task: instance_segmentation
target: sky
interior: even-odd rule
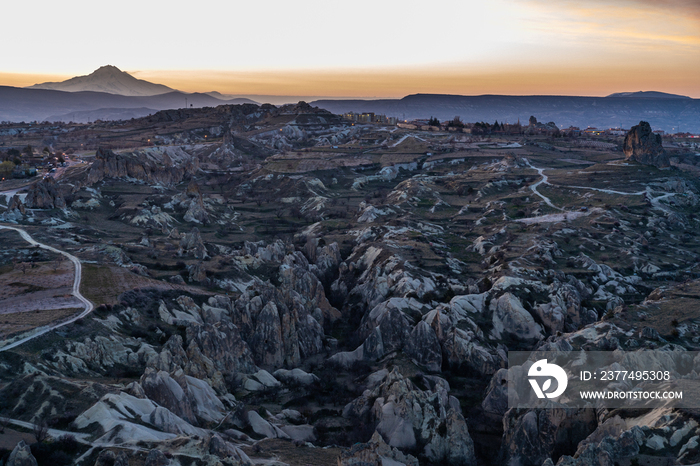
[[[700,98],[700,0],[479,0],[443,0],[438,3],[408,0],[269,0],[262,2],[232,0],[166,1],[149,0],[112,2],[39,0],[32,2],[6,2],[0,8],[5,18],[15,18],[4,22],[0,85],[23,86],[88,74],[100,66],[110,64],[137,77],[188,92],[216,91],[237,95],[297,95],[371,98],[404,96],[412,93],[547,95],[606,95],[616,92],[655,90]]]

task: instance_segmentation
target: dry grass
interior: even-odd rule
[[[206,292],[200,289],[184,285],[177,285],[142,276],[131,272],[125,268],[112,266],[102,266],[86,263],[83,267],[83,279],[81,283],[81,293],[97,306],[101,304],[117,304],[119,295],[132,289],[152,287],[167,290],[181,290],[201,294]]]
[[[74,277],[73,264],[66,260],[58,262],[54,261],[35,263],[33,268],[29,263],[3,268],[4,273],[0,273],[0,317],[7,314],[73,308],[80,307],[80,302],[71,294]]]
[[[19,441],[24,440],[26,444],[31,444],[36,441],[34,435],[28,432],[20,432],[10,428],[6,426],[4,433],[0,434],[0,449],[13,450]]]
[[[0,339],[6,339],[13,335],[26,332],[35,328],[44,326],[54,322],[66,319],[82,311],[84,308],[67,308],[63,309],[54,309],[36,310],[29,312],[18,312],[10,314],[4,314],[0,315]]]

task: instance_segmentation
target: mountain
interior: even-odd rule
[[[583,128],[593,126],[601,128],[620,127],[630,128],[641,120],[648,121],[654,128],[677,132],[679,127],[684,131],[700,133],[700,99],[684,98],[650,98],[631,95],[622,97],[536,96],[483,95],[473,96],[430,94],[415,94],[399,99],[365,100],[316,100],[311,104],[338,114],[349,112],[370,112],[407,119],[426,118],[433,116],[443,120],[450,120],[457,116],[466,122],[485,121],[491,123],[495,121],[513,123],[519,120],[526,123],[531,115],[546,123],[552,121],[560,127],[577,126]]]
[[[690,99],[690,97],[681,95],[666,93],[655,91],[639,91],[637,92],[628,92],[616,93],[608,95],[607,97],[619,97],[648,98],[671,99]]]
[[[127,96],[101,92],[86,91],[74,92],[29,88],[19,88],[7,86],[0,86],[0,121],[74,121],[79,122],[92,121],[110,115],[117,116],[130,114],[124,110],[130,110],[131,116],[144,116],[144,109],[160,110],[182,108],[186,105],[196,108],[203,107],[214,107],[226,104],[235,104],[256,103],[249,99],[242,98],[227,100],[220,100],[207,94],[197,93],[188,94],[178,91],[150,96]],[[117,114],[116,109],[125,109]]]
[[[168,93],[175,90],[165,85],[152,83],[147,81],[138,79],[112,65],[107,65],[99,68],[89,75],[83,76],[78,76],[62,82],[48,82],[34,85],[27,88],[32,89],[42,89],[57,90],[69,92],[91,91],[128,96],[150,96]]]

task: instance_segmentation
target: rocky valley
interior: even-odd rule
[[[700,157],[692,140],[661,138],[643,121],[626,136],[606,138],[558,134],[476,135],[451,131],[425,131],[354,122],[302,102],[280,107],[250,104],[162,111],[143,118],[87,124],[0,125],[1,150],[29,145],[65,154],[67,165],[29,180],[0,181],[0,460],[9,465],[410,465],[686,465],[700,463],[700,414],[693,409],[507,408],[508,351],[584,351],[700,351]]]

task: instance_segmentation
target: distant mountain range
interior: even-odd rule
[[[100,92],[128,96],[150,96],[168,93],[176,90],[164,85],[152,83],[148,81],[138,79],[112,65],[107,65],[99,68],[89,75],[83,76],[78,76],[62,82],[49,82],[37,84],[28,87],[28,89],[35,89],[56,90],[70,92],[78,92],[87,91]]]
[[[527,122],[531,115],[544,122],[552,121],[561,127],[576,126],[583,128],[593,126],[601,128],[618,127],[630,128],[641,120],[649,121],[654,129],[700,133],[700,99],[652,91],[614,93],[605,97],[550,96],[518,96],[496,95],[469,96],[430,94],[413,94],[400,99],[359,100],[321,99],[310,103],[335,113],[370,112],[407,119],[435,117],[446,120],[459,116],[464,122]],[[258,103],[254,100],[214,92],[202,93],[185,93],[166,86],[138,79],[114,66],[106,65],[85,76],[78,76],[62,82],[38,84],[24,88],[0,86],[0,121],[85,121],[138,118],[165,109],[215,106],[227,104]],[[277,105],[294,101],[294,97],[276,96],[254,96],[258,102],[271,102]]]
[[[114,114],[116,109],[122,109],[122,113],[126,114],[128,109],[135,116],[145,116],[143,112],[150,110],[152,114],[159,110],[185,108],[185,102],[190,107],[212,107],[227,104],[257,103],[251,100],[243,98],[228,100],[220,100],[207,94],[199,93],[188,94],[178,91],[151,96],[128,96],[90,91],[72,92],[38,89],[30,89],[0,86],[0,121],[68,121],[85,122],[103,118],[108,114]]]
[[[679,99],[689,99],[691,97],[674,94],[672,94],[654,91],[639,91],[635,92],[629,92],[615,93],[606,97],[623,97],[646,98],[656,98]]]
[[[408,120],[433,116],[445,121],[458,116],[465,122],[485,121],[491,123],[495,121],[513,123],[518,121],[526,123],[531,115],[543,122],[554,122],[561,127],[576,126],[582,128],[590,126],[601,128],[622,127],[627,129],[643,120],[650,122],[653,128],[673,132],[683,131],[700,134],[700,99],[657,92],[631,92],[602,97],[556,96],[518,96],[496,95],[469,96],[430,94],[415,94],[399,99],[365,100],[316,100],[311,104],[339,114],[349,112],[371,112]]]

